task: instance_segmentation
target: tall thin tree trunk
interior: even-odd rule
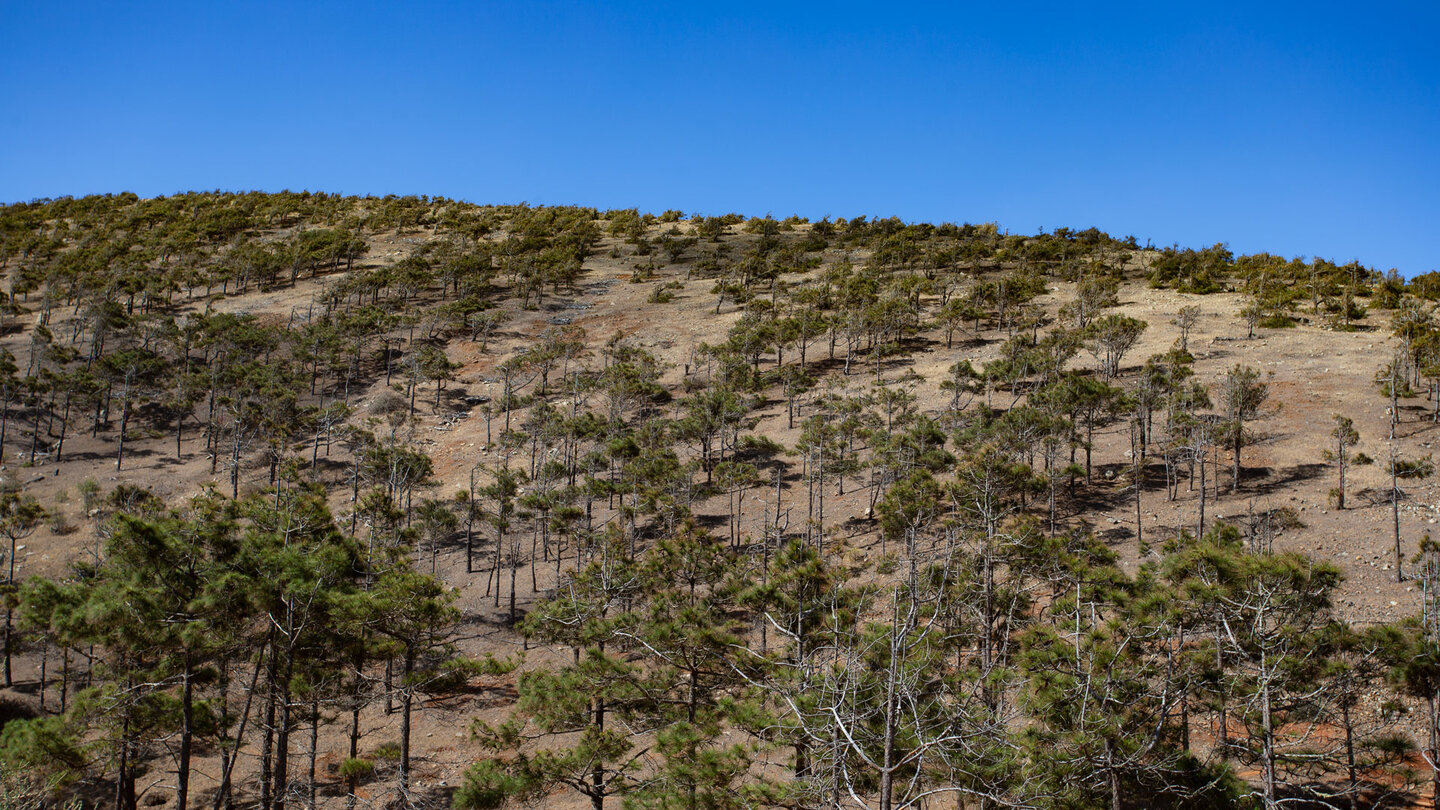
[[[319,709],[319,690],[312,687],[311,714],[308,766],[308,782],[307,805],[308,810],[315,810],[317,798],[317,772],[316,768],[318,753],[318,727],[320,718]]]
[[[410,760],[413,698],[413,686],[411,682],[415,661],[415,654],[412,649],[407,648],[404,658],[403,681],[401,688],[402,715],[401,722],[401,759],[399,776],[401,799],[406,807],[410,807]]]
[[[191,661],[187,653],[184,662],[182,676],[181,715],[181,730],[176,795],[176,810],[188,810],[189,780],[190,774],[194,719],[193,714],[193,674]]]
[[[284,810],[289,792],[289,779],[288,768],[290,735],[292,730],[292,719],[290,685],[293,674],[294,658],[293,651],[287,650],[287,658],[284,677],[281,683],[279,708],[280,724],[276,736],[273,810]]]

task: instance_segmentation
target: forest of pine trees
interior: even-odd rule
[[[993,225],[914,224],[892,219],[785,220],[564,207],[480,206],[439,198],[212,192],[144,200],[128,194],[37,201],[0,207],[0,556],[5,616],[0,725],[0,806],[19,808],[493,808],[551,802],[603,810],[1409,807],[1440,794],[1440,544],[1402,531],[1400,506],[1434,466],[1401,439],[1416,423],[1440,419],[1440,286],[1433,274],[1408,280],[1353,264],[1142,245],[1091,229],[1015,236]],[[1295,512],[1282,505],[1221,517],[1262,483],[1250,460],[1283,406],[1261,369],[1235,362],[1217,377],[1196,372],[1193,304],[1160,325],[1121,312],[1121,297],[1148,289],[1237,298],[1230,339],[1298,326],[1380,331],[1395,351],[1374,369],[1373,401],[1390,404],[1389,436],[1361,434],[1348,412],[1309,426],[1337,511],[1355,507],[1351,470],[1378,463],[1389,486],[1373,498],[1393,521],[1393,572],[1418,591],[1418,614],[1395,622],[1358,622],[1344,610],[1342,568],[1284,545]],[[698,280],[705,291],[679,318],[729,324],[673,361],[632,332],[588,332],[574,303],[600,261],[619,265],[657,311]],[[415,730],[444,712],[446,757],[464,759],[442,785],[439,744]],[[44,574],[29,574],[25,546],[65,558]],[[946,358],[943,377],[918,375],[910,363],[924,352]],[[1182,526],[1146,520],[1160,503],[1186,505]],[[1163,326],[1179,338],[1147,357],[1137,348]],[[57,502],[49,477],[71,481],[78,502]],[[280,315],[245,302],[293,294]],[[1098,531],[1102,515],[1128,531],[1123,540]],[[446,443],[461,420],[476,441]]]

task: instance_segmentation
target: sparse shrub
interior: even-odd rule
[[[1394,309],[1398,308],[1402,300],[1405,287],[1405,280],[1399,276],[1397,271],[1392,268],[1374,289],[1370,301],[1371,307],[1378,309]]]
[[[780,229],[779,225],[770,215],[763,217],[753,217],[744,223],[743,231],[747,233],[765,235],[774,235],[778,233]]]
[[[1301,521],[1298,511],[1291,506],[1276,508],[1270,513],[1269,518],[1278,530],[1290,530],[1304,528],[1305,524]]]
[[[888,552],[880,557],[876,563],[876,570],[879,575],[889,575],[894,573],[899,568],[899,560],[898,555],[894,552]]]
[[[741,458],[750,458],[777,455],[786,452],[783,445],[766,436],[754,434],[748,434],[740,437],[736,449],[737,456]]]
[[[375,768],[373,761],[362,758],[346,758],[339,767],[339,775],[344,779],[358,782],[368,779],[373,775]]]
[[[135,515],[151,515],[158,514],[163,508],[163,502],[149,490],[143,487],[126,484],[119,484],[106,499],[105,505],[111,511]]]
[[[53,807],[59,810],[79,810],[82,806],[79,799],[72,799],[62,804],[53,798],[58,786],[53,779],[48,782],[38,782],[25,773],[17,769],[0,768],[0,806],[9,810],[48,810]]]
[[[814,230],[808,233],[803,235],[795,244],[798,249],[804,252],[815,252],[824,250],[829,244],[825,236]]]
[[[52,510],[49,514],[48,527],[52,533],[62,536],[72,534],[77,528],[69,519],[65,511],[58,510]]]

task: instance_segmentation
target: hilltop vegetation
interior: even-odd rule
[[[1416,807],[1440,787],[1440,549],[1423,533],[1434,517],[1430,444],[1440,410],[1440,275],[1403,279],[1358,264],[1143,245],[1092,229],[1016,236],[992,224],[918,224],[889,219],[786,220],[562,207],[482,206],[438,198],[212,192],[145,200],[129,195],[34,201],[0,208],[0,561],[5,562],[4,687],[0,695],[0,805],[20,807],[494,807],[544,801],[600,809],[1146,807]]]

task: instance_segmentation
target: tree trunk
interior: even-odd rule
[[[308,787],[307,806],[308,810],[316,810],[317,804],[317,771],[316,771],[318,752],[319,698],[318,690],[312,692],[310,741],[308,761]]]
[[[1432,774],[1432,805],[1440,805],[1440,712],[1440,693],[1430,695],[1428,702],[1428,713],[1430,760]]]
[[[1395,554],[1395,579],[1397,583],[1404,581],[1403,564],[1403,555],[1400,531],[1400,520],[1398,506],[1399,495],[1394,444],[1392,439],[1390,449],[1391,489],[1392,523]]]
[[[289,748],[289,739],[291,731],[291,717],[290,684],[293,673],[294,653],[288,650],[284,677],[281,683],[279,707],[280,723],[276,738],[273,805],[274,810],[284,810],[288,796],[289,782],[288,768]]]
[[[0,463],[3,463],[4,457],[4,446],[6,433],[6,429],[8,424],[8,415],[10,400],[8,387],[7,386],[3,400],[3,405],[0,405]]]
[[[182,676],[181,717],[181,729],[176,796],[176,810],[188,810],[188,802],[190,767],[193,732],[193,679],[192,664],[187,654],[184,662]]]
[[[1345,746],[1347,773],[1347,795],[1349,810],[1358,810],[1357,799],[1359,792],[1359,785],[1355,754],[1354,728],[1351,716],[1351,704],[1342,696],[1341,710],[1345,733]]]
[[[122,396],[122,407],[117,452],[116,469],[118,472],[121,468],[130,412],[130,393],[132,374],[127,373],[125,387]]]
[[[1199,460],[1200,486],[1196,539],[1198,540],[1204,537],[1205,521],[1205,512],[1207,492],[1206,491],[1206,465],[1203,455]]]
[[[260,756],[260,810],[270,810],[272,799],[272,776],[275,721],[276,685],[278,670],[276,663],[275,646],[271,642],[267,674],[267,690],[264,725]]]
[[[222,766],[221,784],[215,795],[212,810],[221,810],[222,806],[228,808],[230,804],[232,782],[231,777],[235,763],[238,758],[238,747],[243,738],[250,715],[250,708],[259,679],[266,650],[263,646],[257,657],[249,687],[246,693],[246,699],[234,740],[236,744],[236,751],[228,754],[222,746],[220,751]]]
[[[399,776],[401,799],[406,807],[410,806],[410,771],[411,717],[413,702],[413,686],[411,682],[415,661],[415,654],[411,648],[407,646],[404,658],[401,689],[402,707],[401,730],[401,759]]]
[[[1114,764],[1114,741],[1108,738],[1105,743],[1108,780],[1110,792],[1110,810],[1122,810],[1120,776],[1118,768]]]
[[[1232,493],[1238,493],[1240,490],[1240,485],[1242,472],[1241,461],[1241,455],[1243,440],[1242,432],[1243,430],[1243,423],[1236,422],[1235,430],[1236,434],[1233,441],[1233,460],[1232,483]]]
[[[1261,671],[1263,680],[1261,690],[1261,712],[1263,743],[1262,777],[1266,809],[1277,807],[1276,800],[1275,745],[1271,703],[1269,676],[1265,650],[1261,650]]]
[[[591,778],[591,802],[592,810],[603,810],[604,804],[604,766],[603,761],[597,759],[592,769]],[[603,735],[605,728],[605,716],[606,706],[603,698],[597,697],[595,701],[595,710],[594,719],[596,730]]]
[[[13,620],[13,608],[6,606],[3,639],[0,639],[0,645],[3,645],[4,658],[3,665],[3,679],[5,688],[13,686],[12,671],[12,652],[11,648]],[[16,538],[11,535],[8,559],[8,571],[6,581],[7,588],[14,585],[15,569]]]

